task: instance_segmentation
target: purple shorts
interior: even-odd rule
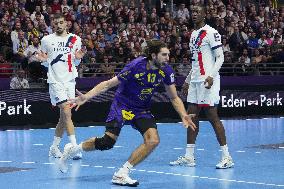
[[[110,111],[107,118],[106,122],[110,122],[114,120],[117,121],[119,127],[122,128],[124,124],[129,124],[135,128],[134,123],[135,120],[137,119],[144,118],[149,119],[155,117],[151,114],[150,110],[133,108],[134,107],[129,107],[125,105],[119,103],[115,100],[114,100],[111,106]]]

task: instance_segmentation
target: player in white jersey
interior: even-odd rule
[[[54,18],[54,23],[56,32],[47,36],[43,37],[41,41],[42,52],[37,55],[38,60],[45,63],[44,64],[48,69],[48,74],[47,72],[49,87],[49,91],[52,105],[59,107],[60,111],[60,116],[59,121],[56,127],[54,139],[53,143],[50,148],[49,155],[59,159],[63,155],[59,149],[59,145],[65,129],[66,129],[70,142],[74,145],[77,145],[74,129],[74,126],[71,117],[71,109],[68,100],[75,98],[75,79],[78,75],[76,67],[80,62],[81,58],[84,56],[84,52],[81,48],[81,38],[74,34],[67,33],[67,23],[64,16],[61,14],[56,14]],[[81,154],[77,154],[73,159],[81,159]]]
[[[194,30],[191,35],[189,46],[192,54],[192,69],[185,81],[185,86],[188,90],[187,103],[188,101],[188,113],[197,115],[192,119],[197,127],[195,131],[188,129],[187,132],[187,147],[185,156],[179,157],[176,161],[170,162],[170,165],[176,165],[195,166],[194,150],[196,138],[199,131],[199,114],[201,109],[203,108],[206,115],[213,127],[222,152],[222,157],[220,162],[215,167],[223,169],[233,167],[234,163],[229,153],[224,128],[222,123],[219,118],[217,111],[217,106],[219,103],[220,79],[219,70],[223,64],[224,58],[220,34],[216,30],[205,23],[205,17],[206,15],[204,6],[195,6],[192,10],[192,19],[194,23]]]

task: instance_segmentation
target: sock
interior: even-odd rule
[[[81,152],[82,151],[83,151],[82,143],[81,142],[78,146]]]
[[[128,161],[122,166],[123,167],[119,169],[118,174],[129,174],[130,169],[134,168],[133,167],[133,165],[131,165]]]
[[[188,158],[194,158],[194,154],[195,144],[187,144],[185,157]]]
[[[223,146],[220,146],[222,153],[222,158],[230,156],[228,149],[228,148],[227,144]]]
[[[55,146],[59,146],[61,139],[61,137],[54,136],[53,144],[51,145]]]
[[[77,146],[77,144],[76,140],[75,135],[70,135],[68,136],[71,143],[71,144],[75,146],[76,144]]]

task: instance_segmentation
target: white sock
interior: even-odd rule
[[[187,144],[185,157],[188,158],[194,158],[194,154],[195,144]]]
[[[130,169],[134,168],[133,167],[133,165],[131,165],[128,161],[122,166],[123,167],[119,169],[118,174],[129,174]]]
[[[71,144],[75,146],[76,145],[77,145],[76,139],[75,135],[70,135],[68,136],[71,143]]]
[[[82,143],[81,142],[78,146],[81,152],[82,151],[83,151]]]
[[[53,144],[51,145],[55,146],[59,146],[61,139],[61,137],[54,136]]]
[[[228,149],[228,148],[227,144],[223,146],[220,146],[222,153],[222,158],[230,156]]]

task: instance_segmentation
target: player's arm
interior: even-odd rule
[[[78,110],[80,106],[84,104],[86,102],[93,97],[98,95],[110,89],[111,88],[116,86],[120,84],[120,82],[116,75],[115,77],[106,81],[104,81],[95,86],[95,87],[85,94],[83,94],[77,90],[77,93],[79,96],[72,100],[70,100],[70,102],[72,105],[73,103],[72,108],[76,106],[76,111]]]
[[[120,82],[116,75],[115,77],[112,78],[106,81],[104,81],[95,86],[94,88],[87,93],[85,94],[88,99],[92,99],[91,98],[100,94],[110,89],[111,88],[116,86],[120,84]]]
[[[77,39],[76,44],[74,48],[76,49],[75,52],[75,61],[74,59],[75,66],[78,66],[80,64],[81,60],[85,54],[85,49],[82,49],[82,44],[81,39],[82,38],[78,37],[78,41]]]
[[[215,61],[216,59],[213,69],[210,71],[209,76],[211,77],[215,77],[218,73],[224,61],[224,56],[223,49],[224,48],[220,47],[214,50],[213,51],[213,52],[215,56]]]
[[[216,31],[213,32],[213,31],[208,34],[209,39],[209,43],[213,52],[213,54],[215,58],[215,63],[213,67],[208,74],[205,80],[206,86],[206,88],[211,88],[211,87],[213,84],[213,78],[218,74],[221,67],[224,61],[224,55],[221,40],[221,35]]]
[[[36,53],[35,59],[36,57],[37,61],[42,62],[46,62],[48,58],[48,53],[47,55],[48,50],[48,46],[46,38],[44,37],[41,41],[41,51]]]
[[[189,127],[193,130],[197,129],[196,128],[195,124],[193,123],[191,119],[192,115],[188,115],[185,109],[184,105],[182,101],[177,94],[176,88],[174,84],[170,85],[165,85],[165,87],[167,94],[170,99],[171,102],[175,110],[177,111],[183,122],[184,127],[188,128]]]

